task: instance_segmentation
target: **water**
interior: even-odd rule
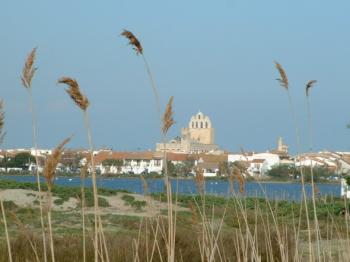
[[[301,199],[302,191],[302,186],[298,183],[267,183],[247,182],[245,188],[245,195],[251,197],[263,197],[267,196],[270,199],[278,199],[299,201]],[[99,188],[117,189],[122,189],[141,194],[143,193],[143,185],[141,180],[136,178],[103,178],[99,177],[97,180],[97,184]],[[229,195],[229,183],[225,180],[208,180],[205,185],[206,193],[214,195],[225,196]],[[173,192],[177,192],[181,194],[188,194],[197,193],[197,188],[195,182],[191,179],[172,180]],[[317,184],[321,196],[327,195],[336,197],[340,197],[341,184]],[[75,187],[80,187],[81,182],[79,177],[57,177],[55,181],[55,185]],[[159,192],[164,192],[164,181],[161,179],[146,179],[148,186],[148,192],[152,193]],[[0,180],[5,179],[14,180],[20,182],[36,182],[36,177],[34,176],[6,175],[8,176],[0,176]],[[306,191],[309,198],[311,195],[311,186],[306,184]],[[85,183],[87,187],[92,187],[91,178],[87,178]],[[235,185],[235,192],[238,192],[238,185]],[[43,178],[40,179],[44,182]]]

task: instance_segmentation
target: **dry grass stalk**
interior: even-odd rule
[[[16,225],[19,231],[23,232],[27,239],[35,256],[37,262],[41,262],[40,261],[36,247],[36,246],[33,242],[30,236],[31,236],[31,232],[28,229],[20,220],[15,213],[16,212],[11,211],[10,213],[13,219],[13,221]]]
[[[99,237],[102,233],[98,226],[99,214],[98,194],[97,187],[96,174],[94,162],[92,137],[90,124],[89,122],[89,118],[87,110],[89,103],[88,98],[81,93],[77,81],[71,78],[67,77],[63,77],[57,81],[58,83],[65,84],[69,86],[69,87],[66,91],[70,96],[75,103],[81,108],[84,113],[84,122],[87,133],[88,140],[90,151],[91,164],[92,174],[92,181],[94,201],[94,260],[98,262],[99,252]],[[103,251],[101,248],[101,252]]]
[[[279,80],[280,85],[286,89],[288,90],[289,84],[287,75],[282,66],[277,62],[275,62],[275,66],[279,72],[280,76],[281,77],[276,79],[278,82]]]
[[[148,184],[146,180],[143,175],[140,175],[141,181],[142,181],[143,189],[143,193],[144,195],[148,195]]]
[[[86,260],[86,239],[85,220],[85,179],[87,176],[88,169],[91,162],[91,159],[88,155],[86,158],[87,162],[82,166],[80,173],[81,183],[81,202],[82,214],[82,218],[83,244],[83,262],[87,261]]]
[[[195,176],[195,184],[196,182],[198,192],[202,195],[204,194],[205,189],[205,185],[204,170],[201,168],[197,168],[195,171],[196,175]]]
[[[310,80],[306,85],[306,96],[309,96],[309,92],[310,90],[317,81],[318,80]]]
[[[2,214],[5,231],[5,233],[6,239],[8,252],[9,262],[12,262],[12,256],[10,240],[8,232],[7,221],[4,207],[2,198],[0,198],[0,206]]]
[[[173,114],[174,114],[172,110],[173,96],[171,96],[166,107],[165,113],[164,113],[162,121],[163,122],[162,129],[163,134],[166,134],[169,129],[175,122],[173,118]]]
[[[238,167],[234,166],[233,169],[233,176],[237,179],[239,187],[239,189],[240,193],[244,193],[245,191],[245,180],[241,170]]]
[[[234,193],[234,184],[235,176],[233,174],[229,174],[228,176],[229,184],[230,192],[231,194]]]
[[[4,122],[5,116],[3,109],[4,105],[3,107],[4,104],[2,100],[0,100],[0,144],[2,143],[5,135],[5,132],[3,130],[4,126]]]
[[[86,96],[82,94],[80,90],[79,85],[76,80],[68,77],[63,77],[58,80],[58,83],[68,85],[69,87],[66,91],[70,96],[75,103],[85,112],[89,105],[89,102]]]
[[[278,71],[279,71],[280,77],[281,78],[275,79],[279,81],[280,85],[286,89],[288,97],[289,105],[293,120],[295,129],[295,133],[297,149],[297,154],[299,157],[301,150],[300,137],[298,124],[297,121],[297,117],[293,107],[293,105],[291,97],[289,90],[289,84],[287,75],[285,71],[279,63],[275,62],[275,66]],[[303,199],[307,223],[308,232],[309,256],[309,260],[313,262],[313,253],[311,239],[311,231],[309,215],[308,213],[307,196],[305,188],[304,175],[303,168],[301,168],[301,177],[302,189]],[[302,210],[302,205],[301,208]]]
[[[63,141],[56,147],[52,153],[48,158],[45,165],[44,172],[43,174],[47,182],[49,190],[51,191],[53,185],[56,168],[61,158],[62,153],[65,145],[71,140],[71,137],[70,137],[68,138],[67,138]]]
[[[156,106],[157,112],[159,115],[159,119],[161,119],[161,107],[158,93],[157,88],[157,86],[150,67],[144,54],[142,46],[140,42],[135,36],[133,33],[127,30],[124,30],[121,34],[121,35],[127,37],[125,38],[129,39],[129,44],[133,46],[133,48],[136,52],[136,55],[141,54],[147,73],[150,79],[153,92],[156,102]]]
[[[55,174],[56,168],[61,158],[64,146],[71,140],[70,136],[69,138],[67,138],[55,148],[51,155],[48,158],[45,165],[44,172],[44,176],[47,182],[48,188],[48,223],[50,240],[51,258],[52,262],[56,261],[55,260],[54,250],[53,235],[52,231],[51,210],[52,193],[51,195]]]
[[[31,89],[31,85],[34,74],[36,72],[37,68],[34,67],[34,64],[36,56],[36,48],[33,48],[31,52],[28,56],[23,69],[21,78],[23,86],[28,90],[29,98],[29,107],[31,112],[32,118],[32,127],[33,143],[35,150],[36,173],[36,177],[39,195],[40,222],[41,222],[42,237],[44,256],[44,262],[47,262],[47,251],[46,244],[45,227],[43,215],[42,199],[41,192],[40,178],[39,169],[39,162],[37,148],[38,148],[37,141],[36,115],[35,114],[32,95]]]
[[[311,164],[310,168],[311,174],[312,198],[313,209],[314,217],[314,223],[316,235],[317,249],[317,255],[319,262],[321,259],[321,238],[318,221],[316,207],[316,194],[318,194],[318,189],[315,183],[314,182],[314,176],[312,160],[311,158]],[[307,103],[308,124],[309,132],[309,136],[310,150],[312,153],[313,147],[313,134],[312,121],[310,104],[309,95],[310,90],[317,81],[318,80],[311,80],[309,81],[308,81],[305,88]]]
[[[21,78],[23,86],[28,89],[31,88],[31,84],[34,74],[37,69],[37,68],[34,67],[34,65],[36,54],[36,48],[33,48],[26,60],[24,67],[23,66],[22,76]]]
[[[121,35],[126,37],[129,41],[129,44],[133,46],[133,48],[136,52],[137,56],[139,54],[143,54],[143,50],[142,46],[140,42],[135,36],[132,32],[129,31],[124,29]]]

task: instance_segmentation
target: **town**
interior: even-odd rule
[[[220,149],[214,142],[214,130],[210,118],[199,112],[190,118],[188,127],[182,128],[181,135],[165,143],[156,143],[156,151],[143,151],[127,152],[113,151],[109,149],[102,149],[93,151],[95,168],[98,174],[103,175],[161,175],[164,169],[164,158],[166,158],[168,169],[171,175],[183,177],[195,175],[198,169],[202,170],[204,177],[212,177],[227,176],[229,172],[229,166],[238,161],[246,169],[242,176],[263,179],[274,177],[281,179],[299,179],[297,170],[301,167],[312,168],[323,171],[320,178],[326,180],[339,180],[341,175],[347,175],[350,171],[350,152],[336,152],[332,151],[310,152],[295,156],[291,156],[288,152],[288,147],[280,136],[274,149],[263,152],[245,152],[243,148],[238,152],[230,152]],[[52,153],[52,149],[14,149],[0,150],[0,171],[10,173],[27,171],[32,172],[36,169],[35,156],[39,161],[38,171],[42,171],[46,158]],[[69,174],[78,174],[82,165],[86,162],[89,154],[89,150],[67,149],[63,152],[61,160],[57,167],[57,172]]]

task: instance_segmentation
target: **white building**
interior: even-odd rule
[[[349,184],[348,186],[345,179],[341,179],[341,196],[346,196],[346,198],[350,198],[350,189]]]
[[[280,157],[278,154],[268,153],[251,153],[239,154],[235,153],[237,154],[229,154],[228,157],[228,162],[244,161],[249,163],[248,171],[252,176],[259,175],[265,175],[272,167],[280,164]]]

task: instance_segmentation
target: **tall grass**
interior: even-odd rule
[[[5,230],[5,234],[6,238],[8,253],[9,261],[12,262],[12,255],[10,241],[7,224],[7,221],[4,207],[3,202],[3,200],[0,196],[0,206],[2,214],[3,221]],[[4,121],[5,117],[3,107],[3,102],[4,101],[0,100],[0,143],[1,145],[5,135],[3,128],[4,130]]]
[[[53,240],[52,223],[51,215],[52,203],[52,188],[54,184],[54,180],[55,176],[56,168],[61,158],[62,153],[65,145],[69,142],[71,138],[67,138],[55,148],[51,155],[50,155],[46,161],[46,162],[43,175],[45,177],[48,189],[47,195],[47,201],[48,209],[47,207],[48,219],[49,235],[50,239],[51,259],[52,262],[56,261],[55,260],[54,244]]]
[[[314,224],[316,235],[316,245],[317,260],[321,262],[321,246],[320,242],[321,240],[319,228],[318,223],[315,195],[315,191],[316,186],[314,180],[314,174],[312,158],[311,157],[310,168],[311,177],[312,197],[313,212],[314,218]],[[310,96],[310,91],[313,86],[317,81],[315,80],[309,80],[306,85],[305,90],[307,105],[308,126],[309,134],[309,150],[311,154],[313,150],[313,145],[314,141],[313,136],[312,119],[309,94]]]
[[[38,152],[37,131],[37,127],[36,114],[34,108],[32,92],[32,81],[35,73],[37,69],[34,65],[36,57],[36,48],[33,48],[29,54],[25,62],[22,72],[22,78],[21,76],[22,83],[28,92],[29,102],[29,108],[31,113],[32,119],[32,138],[35,152],[36,172],[37,183],[39,194],[39,198],[40,218],[41,224],[42,236],[44,255],[44,261],[47,262],[47,250],[46,243],[45,228],[43,212],[41,189],[40,180],[39,167]]]
[[[90,124],[89,122],[89,118],[87,110],[89,106],[89,101],[87,97],[81,93],[79,85],[76,80],[69,77],[63,77],[58,80],[58,83],[67,85],[68,87],[66,91],[77,106],[83,111],[85,128],[87,129],[88,142],[90,150],[91,167],[92,173],[92,180],[94,200],[94,245],[95,251],[94,256],[96,262],[99,260],[99,255],[101,255],[103,261],[103,251],[99,246],[101,240],[100,237],[99,216],[98,196],[97,187],[96,174],[94,162],[93,147],[92,137]],[[108,256],[107,254],[104,255]]]
[[[301,164],[301,157],[300,155],[301,151],[301,147],[299,127],[296,113],[294,109],[289,89],[289,82],[288,77],[285,71],[281,65],[277,62],[275,62],[275,66],[278,71],[281,77],[276,79],[280,84],[287,92],[290,112],[291,112],[293,122],[295,130],[296,143],[297,149],[297,158],[299,158]],[[313,262],[313,253],[312,246],[310,221],[308,212],[307,197],[305,187],[304,175],[303,171],[303,167],[300,165],[301,180],[302,186],[303,199],[305,208],[305,211],[308,228],[309,250],[309,260]]]
[[[156,108],[159,115],[160,120],[160,127],[162,139],[164,147],[163,156],[163,165],[165,177],[165,183],[167,195],[168,205],[168,233],[165,237],[167,242],[167,257],[168,261],[175,261],[175,238],[176,216],[173,211],[173,196],[171,182],[169,178],[168,172],[167,161],[167,154],[165,146],[166,140],[166,135],[170,127],[175,123],[173,119],[173,113],[172,109],[173,97],[170,97],[169,101],[166,107],[163,117],[161,117],[161,106],[158,93],[157,86],[149,65],[145,56],[143,48],[140,41],[138,39],[133,33],[127,30],[125,30],[120,34],[126,37],[129,41],[129,43],[133,48],[136,52],[137,55],[141,55],[148,75],[150,79],[151,84],[153,93],[155,98]]]
[[[176,214],[174,214],[173,202],[173,198],[172,187],[168,172],[166,147],[164,142],[164,149],[163,153],[164,165],[165,183],[166,187],[168,210],[168,225],[167,248],[167,253],[168,261],[175,261],[175,243],[176,221]],[[173,97],[170,97],[163,116],[162,123],[162,133],[164,138],[163,141],[165,141],[166,136],[169,129],[175,122],[173,118],[173,112],[172,107],[173,101]]]

